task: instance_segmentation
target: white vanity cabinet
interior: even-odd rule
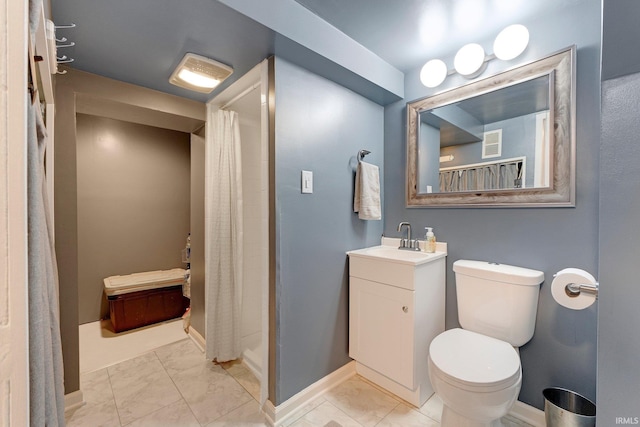
[[[428,351],[430,343],[438,334],[444,331],[445,313],[445,270],[446,244],[440,244],[441,251],[431,254],[420,252],[401,251],[392,246],[381,246],[349,252],[349,356],[356,360],[356,368],[358,373],[416,406],[420,406],[434,393],[427,372]]]

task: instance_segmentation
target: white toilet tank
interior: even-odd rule
[[[531,339],[534,332],[539,292],[539,286],[544,280],[544,272],[514,266],[471,260],[458,260],[452,265],[455,274],[458,310],[458,318],[462,328],[505,341],[516,347],[523,345]]]

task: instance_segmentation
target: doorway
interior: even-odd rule
[[[265,60],[231,85],[207,104],[207,143],[211,143],[213,133],[211,115],[219,110],[231,110],[237,112],[240,126],[243,209],[242,215],[243,227],[242,286],[241,323],[240,327],[242,359],[244,364],[252,371],[260,383],[260,404],[264,404],[268,397],[269,347],[269,223],[269,147],[267,94],[268,80],[268,60]],[[204,175],[208,177],[211,171],[206,170]]]

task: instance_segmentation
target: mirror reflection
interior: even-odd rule
[[[504,72],[407,103],[406,110],[407,128],[406,200],[409,207],[528,207],[537,206],[558,207],[575,206],[575,46],[571,46],[554,54]]]
[[[535,78],[445,105],[418,111],[417,130],[418,155],[417,162],[417,193],[442,193],[550,187],[551,155],[553,140],[550,124],[553,119],[552,105],[553,73]]]

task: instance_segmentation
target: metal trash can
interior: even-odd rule
[[[588,399],[572,391],[560,388],[548,388],[543,391],[543,395],[545,399],[544,412],[547,427],[595,427],[596,413],[596,405]]]

